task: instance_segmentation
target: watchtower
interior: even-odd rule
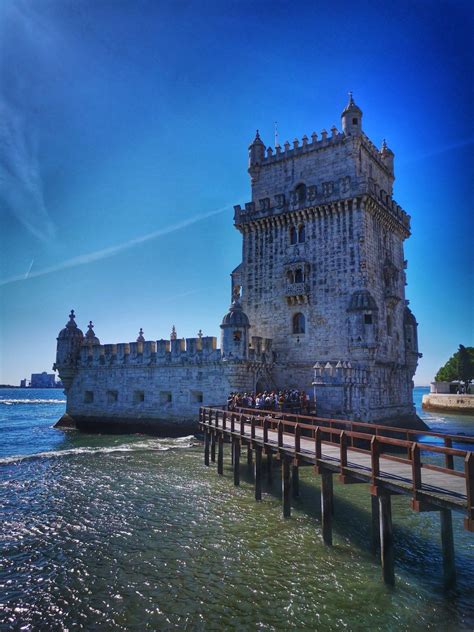
[[[406,267],[402,243],[410,234],[410,218],[392,198],[394,175],[394,155],[384,140],[380,150],[364,133],[362,124],[363,114],[351,95],[341,115],[342,132],[335,127],[285,143],[283,147],[266,147],[258,132],[249,149],[249,174],[251,178],[251,201],[243,206],[235,206],[235,226],[243,235],[243,260],[232,274],[232,294],[241,296],[241,305],[250,322],[250,337],[259,336],[273,339],[275,386],[292,386],[315,391],[320,412],[335,416],[380,420],[413,416],[412,381],[419,355],[416,340],[416,322],[405,301]]]

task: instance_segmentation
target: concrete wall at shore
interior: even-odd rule
[[[427,410],[443,410],[447,411],[469,413],[474,414],[474,395],[460,394],[435,394],[431,393],[423,395],[422,403],[422,407]]]

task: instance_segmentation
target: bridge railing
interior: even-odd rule
[[[374,486],[380,477],[380,457],[410,465],[412,474],[413,495],[415,499],[422,488],[422,468],[464,478],[466,482],[466,488],[468,529],[474,530],[474,452],[450,447],[452,440],[459,439],[454,435],[444,435],[440,433],[422,432],[357,422],[311,417],[298,415],[298,421],[293,421],[272,411],[255,411],[251,409],[228,410],[215,407],[200,407],[200,423],[208,427],[216,427],[244,437],[254,439],[256,435],[256,428],[262,428],[264,444],[289,452],[292,448],[285,443],[285,437],[291,437],[294,444],[294,457],[304,456],[301,447],[301,438],[313,439],[316,464],[322,459],[322,442],[338,445],[340,450],[339,467],[341,475],[348,472],[348,449],[371,454],[371,479]],[[421,434],[446,439],[444,446],[418,442],[414,438]],[[445,459],[445,467],[421,460],[423,456],[432,456],[443,455]],[[454,457],[462,458],[464,467],[460,470],[455,469]],[[269,429],[277,433],[276,441],[269,441],[268,435]],[[403,451],[407,455],[402,457],[387,451],[396,449]],[[381,430],[397,433],[398,437],[381,435]],[[474,443],[474,438],[463,436],[463,440],[469,439],[468,443]],[[398,438],[405,433],[408,438]],[[339,423],[343,428],[333,427]],[[312,423],[305,423],[308,419]]]

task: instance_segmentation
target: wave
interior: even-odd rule
[[[186,449],[195,445],[195,437],[192,435],[175,439],[153,439],[115,446],[107,447],[81,447],[62,450],[42,452],[24,455],[17,455],[0,458],[0,465],[7,465],[31,460],[49,458],[60,458],[69,456],[84,455],[94,455],[146,451],[158,451],[162,452],[177,449]]]
[[[3,399],[5,400],[0,399],[0,404],[6,405],[23,404],[55,404],[66,403],[66,399]]]

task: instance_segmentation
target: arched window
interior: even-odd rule
[[[304,279],[303,276],[303,272],[301,268],[297,268],[299,269],[296,269],[294,279],[295,277],[295,283],[303,283]]]
[[[297,313],[293,316],[292,323],[292,328],[293,334],[304,334],[305,332],[305,318],[303,314],[301,313]]]
[[[298,203],[303,203],[306,199],[306,185],[302,183],[297,186],[295,190],[296,196]]]
[[[304,243],[305,239],[305,228],[304,224],[300,224],[298,227],[298,242],[300,243]]]
[[[291,226],[290,227],[290,244],[292,244],[292,245],[297,243],[297,230],[295,226],[293,225]]]
[[[392,335],[392,320],[390,315],[387,315],[386,323],[387,327],[387,335],[390,336]]]

